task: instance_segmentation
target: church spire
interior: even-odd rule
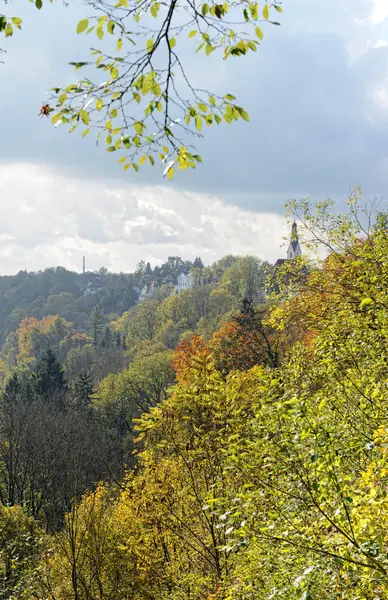
[[[294,220],[291,231],[291,237],[290,244],[287,251],[287,258],[289,259],[293,259],[301,255],[301,248],[300,246],[296,222]]]

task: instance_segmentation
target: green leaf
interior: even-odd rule
[[[257,26],[255,29],[256,36],[261,40],[263,40],[263,33],[261,29]]]
[[[195,119],[196,130],[201,131],[202,127],[202,122],[201,118],[197,115]]]
[[[206,15],[209,11],[209,7],[207,3],[204,3],[202,6],[201,13],[202,11],[202,16],[206,16]]]
[[[252,19],[257,20],[258,18],[258,4],[256,3],[251,3],[249,6],[250,11],[252,18]]]
[[[83,19],[78,23],[77,28],[76,30],[78,34],[84,32],[88,27],[89,23],[88,19]]]
[[[151,53],[154,47],[154,40],[152,39],[148,39],[146,43],[146,48],[149,53]]]
[[[121,38],[117,40],[117,42],[116,46],[117,52],[120,52],[122,48],[123,44],[123,40]]]
[[[110,111],[110,115],[112,118],[116,118],[118,114],[118,113],[117,109],[113,108]]]
[[[11,17],[11,21],[14,26],[20,29],[21,28],[22,20],[22,19],[15,17]]]
[[[269,9],[268,4],[265,4],[265,5],[262,12],[263,16],[265,20],[268,20],[269,16]]]
[[[112,79],[117,79],[119,74],[117,67],[115,67],[113,66],[110,70],[110,75]]]
[[[175,171],[173,167],[172,167],[168,170],[167,175],[168,179],[171,181],[173,179],[174,173]]]
[[[36,0],[35,3],[36,8],[40,10],[42,8],[43,4],[42,0]]]
[[[169,47],[171,51],[176,45],[176,39],[174,38],[170,38],[169,41]]]
[[[81,110],[80,113],[80,117],[83,122],[87,125],[90,123],[90,117],[88,112],[84,110]]]
[[[249,117],[248,113],[243,109],[244,108],[238,107],[238,109],[237,109],[240,114],[241,118],[245,120],[243,121],[249,121]]]
[[[108,33],[112,35],[114,31],[115,25],[114,21],[109,20],[107,24],[107,29]]]
[[[230,101],[234,101],[236,99],[235,96],[234,96],[230,94],[227,94],[224,96],[225,100]]]
[[[99,39],[102,39],[104,35],[104,33],[103,28],[99,26],[96,30],[96,34]]]
[[[196,36],[198,32],[197,30],[193,30],[189,32],[188,37],[189,38],[191,38],[195,36],[195,34]]]
[[[205,112],[209,111],[208,110],[208,106],[205,104],[201,103],[197,103],[198,108],[202,111]]]
[[[144,154],[143,156],[141,156],[139,160],[139,164],[142,166],[146,162],[147,158]]]
[[[365,298],[361,301],[360,306],[360,308],[364,308],[362,307],[367,306],[373,304],[374,302],[372,298]]]
[[[282,7],[277,5],[273,5],[274,7],[277,11],[277,12],[281,13],[283,12]]]
[[[81,137],[83,138],[84,137],[90,132],[90,128],[88,128],[84,130]]]
[[[144,124],[141,122],[135,122],[134,127],[135,130],[140,136],[143,132],[144,128]]]
[[[103,102],[101,98],[98,98],[96,102],[96,106],[97,110],[99,110],[100,111],[103,107]]]

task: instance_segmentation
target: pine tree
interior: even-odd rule
[[[92,310],[89,316],[89,332],[93,342],[93,344],[96,348],[99,344],[101,339],[102,332],[104,327],[104,316],[102,311],[99,306],[95,306]]]
[[[204,265],[201,258],[200,257],[196,257],[193,264],[193,268],[202,269],[204,268]]]
[[[42,356],[38,362],[35,370],[32,374],[32,379],[34,391],[38,396],[50,401],[54,401],[62,403],[67,388],[65,380],[64,371],[54,352],[49,348]]]
[[[72,396],[75,403],[77,407],[82,409],[87,407],[90,403],[91,397],[94,391],[93,386],[92,379],[89,373],[83,372],[75,379],[73,386]]]
[[[101,346],[104,348],[110,348],[112,345],[112,333],[109,327],[110,326],[106,326],[104,332],[104,334],[101,340]]]

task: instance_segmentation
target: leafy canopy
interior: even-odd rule
[[[91,17],[82,19],[76,27],[77,34],[91,36],[90,58],[69,63],[84,74],[79,80],[67,85],[53,88],[52,95],[41,108],[41,116],[50,114],[54,126],[61,124],[69,127],[70,132],[79,129],[83,138],[93,130],[108,152],[117,152],[124,169],[138,171],[141,166],[161,162],[166,176],[171,180],[176,169],[194,168],[202,159],[189,140],[201,137],[205,128],[225,122],[229,124],[237,120],[249,121],[249,116],[232,93],[216,93],[202,88],[194,83],[185,63],[186,48],[209,57],[212,53],[223,60],[239,58],[257,50],[264,37],[262,23],[280,25],[276,20],[277,14],[282,12],[281,2],[247,2],[243,0],[218,2],[214,1],[195,3],[188,0],[163,3],[157,1],[119,0],[115,3],[86,1],[94,12]],[[7,36],[12,35],[15,28],[21,28],[21,19],[14,17],[10,19],[0,15],[0,30]],[[42,8],[42,0],[35,0],[37,9]]]

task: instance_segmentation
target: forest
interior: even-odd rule
[[[82,295],[83,277],[60,268],[0,278],[2,348],[0,354],[1,394],[0,419],[0,597],[6,599],[53,600],[227,600],[231,599],[372,600],[388,598],[388,454],[387,403],[388,395],[388,213],[364,214],[358,190],[349,199],[347,212],[339,216],[330,200],[313,206],[307,201],[291,204],[290,211],[306,233],[302,255],[275,267],[252,256],[227,256],[209,267],[172,257],[160,268],[140,263],[135,274],[115,275],[103,270],[93,275],[102,282],[100,294]],[[171,293],[177,277],[187,267],[198,273],[196,286],[178,294]],[[136,305],[136,288],[155,280],[157,289],[153,298]]]

